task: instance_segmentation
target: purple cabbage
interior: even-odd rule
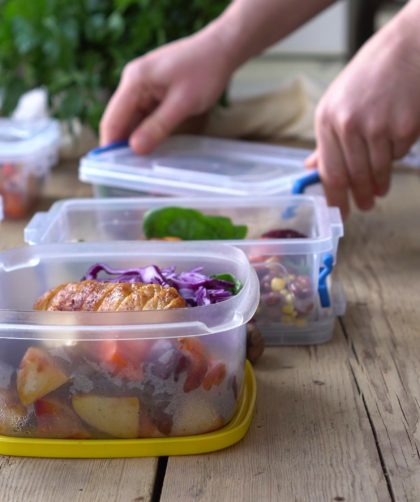
[[[111,282],[115,283],[120,282],[153,284],[157,284],[168,287],[174,287],[186,301],[190,307],[208,305],[223,301],[234,295],[233,291],[235,285],[230,281],[219,279],[215,277],[210,277],[202,273],[204,267],[198,267],[190,271],[177,273],[175,267],[170,267],[162,269],[155,265],[150,265],[142,268],[126,269],[115,269],[105,264],[98,263],[89,268],[82,280],[94,280],[104,282]]]

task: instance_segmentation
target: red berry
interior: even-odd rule
[[[262,234],[261,238],[270,239],[286,239],[303,238],[307,238],[307,236],[303,234],[302,233],[292,229],[274,229]]]

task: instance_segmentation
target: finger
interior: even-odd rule
[[[415,141],[409,140],[405,140],[407,141],[402,141],[394,142],[392,146],[392,156],[393,160],[397,160],[402,158],[403,157],[408,153],[414,142]]]
[[[140,154],[145,154],[150,152],[180,124],[184,120],[190,115],[190,110],[189,101],[182,90],[174,90],[167,95],[160,104],[135,130],[130,137],[130,145],[134,151]]]
[[[368,145],[369,155],[372,174],[374,187],[374,194],[377,196],[383,196],[388,192],[390,184],[390,175],[393,157],[392,144],[384,138],[370,139]]]
[[[318,165],[318,151],[316,150],[313,152],[305,159],[304,163],[306,168],[311,169],[316,169]]]
[[[127,88],[122,90],[118,89],[111,99],[102,118],[100,125],[100,144],[105,145],[120,140],[124,140],[128,138],[136,126],[142,119],[144,115],[135,99],[135,92],[131,91]]]
[[[361,136],[354,134],[341,135],[342,143],[342,148],[344,153],[352,194],[355,202],[358,207],[363,210],[371,209],[374,205],[374,197],[373,176],[371,172],[369,155],[366,143]]]
[[[100,140],[101,146],[115,141],[127,139],[146,114],[156,105],[155,99],[144,83],[138,78],[133,78],[123,77],[117,89],[108,104],[100,124]]]
[[[330,128],[326,127],[317,127],[318,147],[318,167],[323,184],[327,200],[329,205],[339,207],[341,211],[343,218],[347,217],[349,213],[348,184],[348,177],[345,165],[345,161],[339,143],[335,134]]]

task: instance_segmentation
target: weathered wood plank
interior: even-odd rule
[[[352,353],[350,363],[367,408],[383,459],[394,500],[418,501],[420,496],[420,306],[420,177],[413,173],[402,173],[394,177],[394,184],[390,196],[381,203],[376,211],[368,215],[356,214],[348,226],[346,237],[340,258],[339,274],[346,287],[349,305],[343,324]]]
[[[226,451],[198,457],[169,458],[161,501],[213,501],[217,500],[266,501],[385,501],[390,499],[371,429],[362,400],[354,383],[347,361],[346,341],[338,326],[333,342],[323,346],[308,348],[269,348],[259,363],[257,373],[258,391],[256,416],[247,437],[239,444]]]
[[[5,502],[86,502],[151,501],[152,492],[157,460],[153,459],[80,460],[42,459],[24,459],[5,457],[0,457],[0,501]]]

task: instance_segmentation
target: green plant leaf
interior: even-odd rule
[[[210,277],[230,282],[233,284],[233,288],[231,288],[232,293],[235,295],[241,290],[243,285],[242,285],[241,281],[231,274],[227,273],[223,273],[225,274],[215,274]]]
[[[229,218],[222,216],[205,215],[199,211],[192,209],[173,207],[167,207],[150,210],[144,215],[143,230],[146,238],[177,237],[183,240],[215,240],[238,239],[245,239],[247,232],[247,226],[243,225],[234,225]]]
[[[42,85],[48,89],[50,101],[53,105],[52,111],[56,117],[70,119],[77,118],[97,129],[101,111],[117,86],[124,66],[131,60],[156,48],[161,44],[187,36],[208,23],[226,7],[228,0],[163,0],[158,2],[150,0],[77,0],[73,2],[66,0],[0,0],[0,87],[3,99],[1,106],[1,114],[9,114],[21,93]]]

